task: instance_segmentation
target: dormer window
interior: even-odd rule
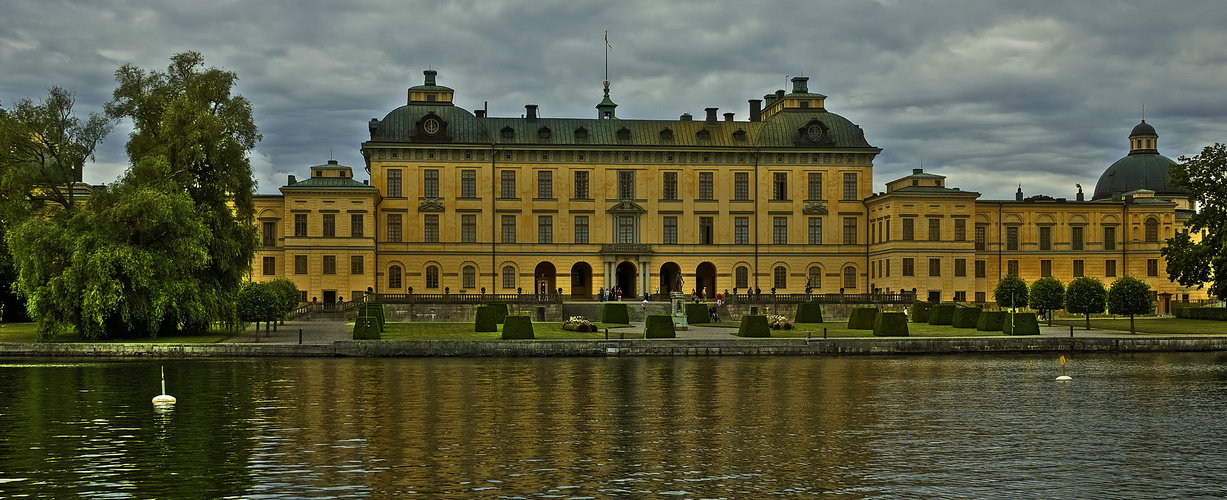
[[[661,130],[659,134],[661,139],[666,140],[671,140],[673,137],[673,130],[666,128]]]
[[[541,127],[538,131],[539,138],[546,139],[550,138],[551,130],[547,127]]]
[[[586,139],[588,136],[588,132],[585,127],[580,127],[575,130],[574,134],[576,139]]]
[[[508,126],[501,129],[501,136],[506,139],[514,138],[514,129]]]
[[[623,127],[616,132],[618,140],[626,140],[630,139],[631,132],[628,128]]]
[[[733,133],[733,138],[738,141],[744,141],[746,138],[746,133],[744,130],[740,129]]]
[[[696,134],[697,138],[702,140],[706,140],[710,139],[710,132],[706,129],[700,129]]]

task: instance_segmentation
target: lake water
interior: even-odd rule
[[[1069,355],[1072,384],[1053,381],[1061,371],[1055,355],[999,356],[478,359],[271,359],[233,360],[0,360],[0,497],[216,497],[625,498],[742,498],[826,496],[852,498],[1222,498],[1227,461],[1227,353],[1129,355]],[[159,393],[158,370],[164,364],[170,393],[180,401],[171,411],[157,412],[149,400]]]

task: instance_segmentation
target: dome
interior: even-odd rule
[[[1142,135],[1149,135],[1158,136],[1154,128],[1143,120],[1138,125],[1134,127],[1130,134],[1130,137]]]
[[[1176,162],[1155,152],[1154,154],[1130,154],[1114,163],[1104,171],[1096,185],[1093,197],[1094,200],[1109,198],[1116,194],[1143,189],[1154,191],[1156,197],[1188,197],[1187,190],[1173,182],[1170,175],[1170,167]]]

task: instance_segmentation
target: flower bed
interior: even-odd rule
[[[767,317],[770,328],[777,330],[790,330],[794,328],[793,322],[788,320],[785,316],[779,315],[770,315]]]
[[[597,326],[590,321],[581,316],[573,316],[564,321],[562,326],[564,330],[582,332],[597,332]]]

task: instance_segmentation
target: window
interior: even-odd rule
[[[424,224],[423,237],[425,242],[434,243],[439,242],[439,218],[438,214],[426,214],[424,217]]]
[[[928,275],[934,277],[941,276],[941,260],[938,258],[929,258],[929,271]]]
[[[548,244],[553,242],[553,217],[548,215],[538,216],[538,243]]]
[[[822,278],[821,268],[816,266],[808,268],[808,273],[807,286],[813,288],[821,288],[821,284]]]
[[[976,260],[974,265],[975,269],[974,272],[976,278],[982,278],[986,277],[986,260]]]
[[[885,275],[889,277],[890,275],[891,277],[891,260],[887,259],[886,261],[885,259]]]
[[[336,274],[336,255],[323,255],[322,260],[323,274],[328,275],[332,275]]]
[[[781,291],[787,287],[787,269],[781,265],[774,268],[773,275],[773,284],[774,288]]]
[[[295,223],[294,227],[295,233],[293,234],[297,237],[307,237],[307,214],[300,214],[294,214]]]
[[[1116,227],[1104,227],[1104,239],[1103,246],[1105,250],[1115,250],[1116,246]]]
[[[914,263],[914,258],[902,258],[902,272],[903,276],[915,276]]]
[[[810,217],[808,220],[808,243],[812,245],[817,245],[822,244],[822,217]]]
[[[848,201],[854,201],[858,199],[857,194],[857,173],[844,173],[843,177],[844,181],[843,190],[843,200]]]
[[[537,198],[553,198],[553,193],[552,186],[553,182],[552,177],[552,171],[546,170],[540,170],[538,173],[537,185],[538,189]]]
[[[1158,228],[1159,224],[1157,219],[1153,218],[1145,220],[1145,242],[1151,243],[1158,242]]]
[[[435,169],[428,169],[423,172],[424,178],[423,196],[426,198],[439,198],[439,170]]]
[[[734,237],[734,244],[743,245],[749,244],[748,232],[749,218],[747,217],[736,217],[734,221],[735,226]]]
[[[1017,251],[1019,247],[1018,234],[1019,236],[1019,230],[1018,226],[1011,226],[1006,228],[1006,249],[1010,251]]]
[[[788,200],[787,179],[787,172],[775,172],[773,175],[773,200],[783,201],[784,200]]]
[[[1159,275],[1158,266],[1158,259],[1147,259],[1147,276],[1153,277],[1157,277]]]
[[[465,198],[476,198],[476,170],[461,170],[461,190],[460,197]]]
[[[514,289],[516,285],[515,272],[514,268],[511,266],[506,266],[502,268],[502,287],[505,289]]]
[[[1052,261],[1045,259],[1040,261],[1040,273],[1042,277],[1047,277],[1052,276]]]
[[[910,241],[914,240],[914,226],[915,220],[912,218],[903,218],[902,221],[902,239],[905,241]]]
[[[426,267],[425,278],[425,288],[430,289],[439,289],[439,267],[432,265]]]
[[[662,198],[668,200],[678,200],[677,181],[678,176],[677,172],[664,172],[664,181]]]
[[[975,250],[982,251],[986,250],[986,227],[982,226],[977,226],[975,229]]]
[[[959,277],[966,277],[966,259],[959,258],[954,260],[954,276]]]
[[[356,275],[364,275],[364,256],[360,255],[352,255],[351,258],[351,274]]]
[[[734,195],[735,200],[739,200],[743,201],[749,199],[748,195],[749,185],[749,172],[736,172],[734,175],[735,190]]]
[[[402,214],[389,214],[387,218],[387,240],[390,242],[402,242]]]
[[[329,213],[325,214],[322,214],[323,228],[323,237],[335,237],[336,221],[336,214]]]
[[[388,287],[391,289],[398,289],[402,287],[402,270],[400,266],[394,266],[389,267],[388,278]]]
[[[954,302],[966,302],[966,291],[954,291]]]
[[[574,197],[577,199],[589,199],[589,172],[585,171],[575,171],[574,176],[575,192]]]
[[[844,244],[857,244],[857,219],[852,217],[845,217],[843,221],[843,240]]]
[[[1071,228],[1071,250],[1080,251],[1084,250],[1084,227],[1077,226]]]
[[[1044,251],[1048,251],[1052,249],[1052,227],[1048,226],[1039,227],[1039,250]]]
[[[773,217],[773,244],[780,245],[787,244],[787,217]]]
[[[468,265],[463,267],[462,272],[462,288],[469,289],[476,288],[476,270],[474,266]]]
[[[307,302],[307,296],[308,292],[305,290],[300,290],[299,293],[299,302],[302,303]]]
[[[713,217],[699,217],[699,244],[713,244]]]
[[[638,240],[636,233],[636,218],[632,216],[619,216],[616,218],[617,230],[617,243],[636,243]]]
[[[516,234],[515,215],[502,215],[501,220],[501,243],[516,243]]]
[[[575,219],[574,230],[575,234],[574,238],[576,244],[587,244],[589,241],[589,221],[588,216],[576,216]]]
[[[712,200],[714,196],[713,179],[713,172],[699,172],[699,200]]]
[[[262,245],[266,246],[275,246],[277,242],[276,227],[276,222],[266,222],[262,223],[263,231]]]
[[[843,278],[844,276],[844,288],[851,289],[856,287],[856,270],[853,266],[849,266],[844,269]]]
[[[954,241],[960,241],[958,242],[966,241],[966,219],[954,219]]]
[[[1084,260],[1073,260],[1073,277],[1080,277],[1084,276]]]
[[[928,241],[941,241],[940,219],[932,218],[928,220]]]
[[[364,233],[363,223],[364,219],[363,214],[351,214],[351,220],[350,224],[351,230],[351,237],[362,237]]]
[[[812,172],[808,174],[808,193],[807,200],[822,200],[822,173]]]
[[[635,171],[623,170],[618,172],[618,187],[619,199],[628,200],[635,199]]]
[[[748,268],[744,266],[740,266],[735,269],[735,288],[748,288]]]
[[[987,302],[986,301],[986,292],[976,292],[975,295],[975,301],[981,303]]]
[[[469,243],[476,242],[476,214],[461,214],[461,242]]]
[[[500,198],[508,199],[516,198],[516,172],[513,170],[501,170]]]
[[[392,169],[387,172],[387,196],[394,198],[401,197],[403,196],[402,189],[402,171],[399,169]]]
[[[1105,271],[1104,273],[1105,277],[1117,277],[1116,268],[1116,260],[1105,260]]]
[[[1019,272],[1019,260],[1007,260],[1007,274],[1012,275],[1018,276]]]
[[[263,275],[267,276],[276,275],[276,257],[263,257]]]
[[[305,255],[294,255],[294,274],[308,274],[308,257]]]

